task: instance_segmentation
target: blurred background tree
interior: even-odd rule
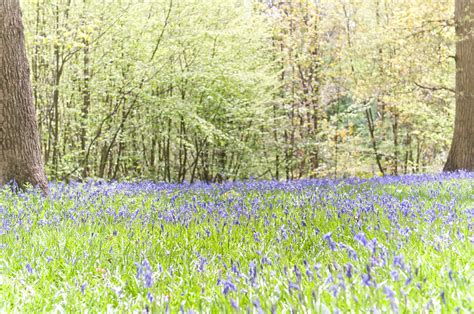
[[[177,182],[202,180],[217,181],[254,177],[285,179],[313,177],[393,174],[439,171],[447,157],[454,120],[454,86],[455,60],[454,1],[388,0],[290,0],[286,1],[228,0],[193,1],[179,0],[140,1],[56,0],[32,0],[22,2],[32,71],[33,93],[37,109],[47,173],[53,179],[74,179],[92,177],[111,179],[151,179]]]

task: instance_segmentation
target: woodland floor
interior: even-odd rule
[[[240,312],[248,309],[252,312],[344,312],[389,311],[466,313],[474,311],[474,266],[474,173],[461,173],[377,178],[368,180],[306,180],[286,182],[252,181],[209,185],[204,183],[189,185],[157,184],[149,182],[127,183],[90,181],[86,183],[51,184],[51,196],[46,199],[34,190],[15,194],[5,188],[0,194],[0,312],[64,311],[69,312],[143,311],[164,312]]]

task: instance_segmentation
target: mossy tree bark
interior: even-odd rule
[[[28,62],[26,54],[22,20],[19,0],[0,0],[0,7],[0,184],[5,184],[14,179],[20,186],[29,183],[40,188],[47,194],[47,183],[41,155],[35,108],[33,101]]]
[[[456,24],[456,32],[458,39],[456,50],[456,107],[454,133],[452,144],[447,161],[444,168],[445,171],[452,171],[461,169],[474,171],[474,0],[456,0],[455,14]]]

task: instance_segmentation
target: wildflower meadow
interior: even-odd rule
[[[145,182],[131,183],[92,181],[84,183],[50,183],[50,197],[44,197],[35,190],[13,192],[3,188],[0,198],[0,312],[67,312],[240,313],[312,313],[409,312],[468,313],[474,311],[474,173],[459,172],[449,174],[390,177],[367,179],[276,181],[251,181],[217,184],[172,184]]]

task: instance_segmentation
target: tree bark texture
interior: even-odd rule
[[[14,179],[20,186],[28,183],[38,186],[47,194],[47,183],[40,151],[39,134],[37,126],[35,109],[33,101],[28,62],[26,54],[22,20],[19,0],[0,0],[0,184],[5,184]]]
[[[453,139],[447,162],[445,163],[444,171],[452,171],[460,169],[474,171],[474,33],[474,0],[456,0],[455,12],[456,24],[456,33],[458,37],[458,41],[456,47],[456,105],[455,122]]]

